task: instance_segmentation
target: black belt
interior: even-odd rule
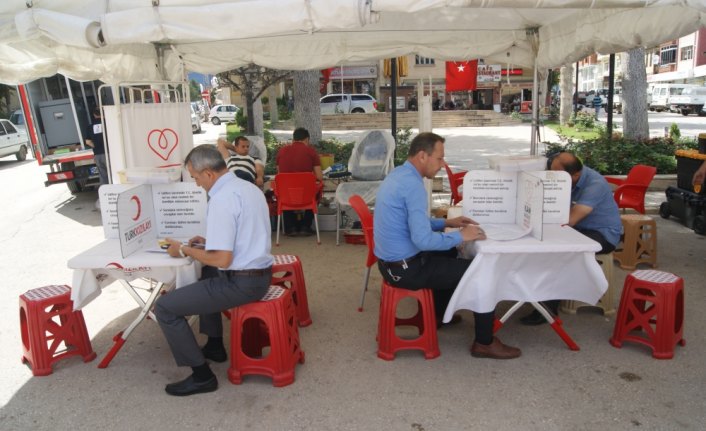
[[[238,270],[228,270],[222,271],[225,275],[229,277],[234,276],[263,276],[271,273],[271,267],[266,269],[260,269]]]
[[[403,259],[399,261],[386,261],[379,259],[384,265],[388,266],[401,267],[405,267],[410,263],[414,261],[422,256],[422,252],[417,254],[409,258]]]

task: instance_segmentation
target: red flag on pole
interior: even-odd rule
[[[473,61],[451,62],[446,62],[446,92],[463,91],[476,89],[477,73],[478,60],[471,60]]]

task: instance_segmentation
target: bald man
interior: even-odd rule
[[[622,225],[618,207],[613,197],[613,192],[609,184],[601,174],[586,166],[573,154],[569,152],[560,152],[551,157],[548,164],[548,169],[566,171],[571,177],[572,182],[571,199],[571,206],[568,225],[584,235],[596,241],[602,246],[598,254],[612,253],[618,243],[622,232]],[[530,325],[544,324],[547,320],[535,309],[532,313],[520,319],[523,324]],[[559,299],[542,302],[554,315],[558,314]]]

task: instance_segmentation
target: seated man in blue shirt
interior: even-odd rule
[[[550,170],[563,170],[570,174],[572,180],[571,203],[570,215],[568,224],[584,235],[596,241],[602,246],[598,254],[612,253],[618,243],[622,232],[622,225],[618,207],[613,197],[613,193],[609,184],[601,174],[586,166],[573,154],[569,152],[561,152],[554,155],[547,164]],[[521,322],[528,325],[536,325],[543,324],[547,320],[535,309],[532,313],[522,318]],[[552,300],[543,302],[554,314],[558,314],[559,300]]]
[[[379,258],[378,267],[383,277],[391,286],[413,290],[428,288],[433,290],[436,315],[440,320],[454,291],[471,262],[464,259],[457,259],[455,247],[465,241],[481,240],[485,238],[483,231],[466,216],[447,220],[428,217],[428,198],[423,182],[423,178],[433,179],[435,175],[444,165],[444,137],[431,133],[421,133],[412,140],[407,161],[388,175],[378,190],[374,215],[374,227],[375,255]],[[471,347],[471,356],[499,359],[509,359],[519,357],[521,353],[519,349],[505,345],[493,334],[494,312],[475,313],[475,339]],[[460,231],[443,233],[445,227],[460,228]]]

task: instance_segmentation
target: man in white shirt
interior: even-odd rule
[[[271,254],[271,231],[268,208],[263,193],[253,184],[238,178],[229,171],[221,155],[214,146],[202,145],[193,149],[185,159],[185,165],[193,179],[209,193],[206,229],[206,238],[198,237],[192,238],[186,246],[177,241],[169,239],[168,253],[173,257],[190,257],[204,264],[201,281],[179,288],[158,299],[155,308],[155,315],[164,333],[178,366],[190,366],[194,373],[182,381],[166,385],[165,390],[169,395],[182,396],[215,391],[219,384],[205,359],[223,363],[227,358],[222,336],[221,311],[261,299],[270,287],[273,258]],[[208,341],[203,348],[199,347],[186,318],[192,315],[200,315],[200,332],[208,335]]]

